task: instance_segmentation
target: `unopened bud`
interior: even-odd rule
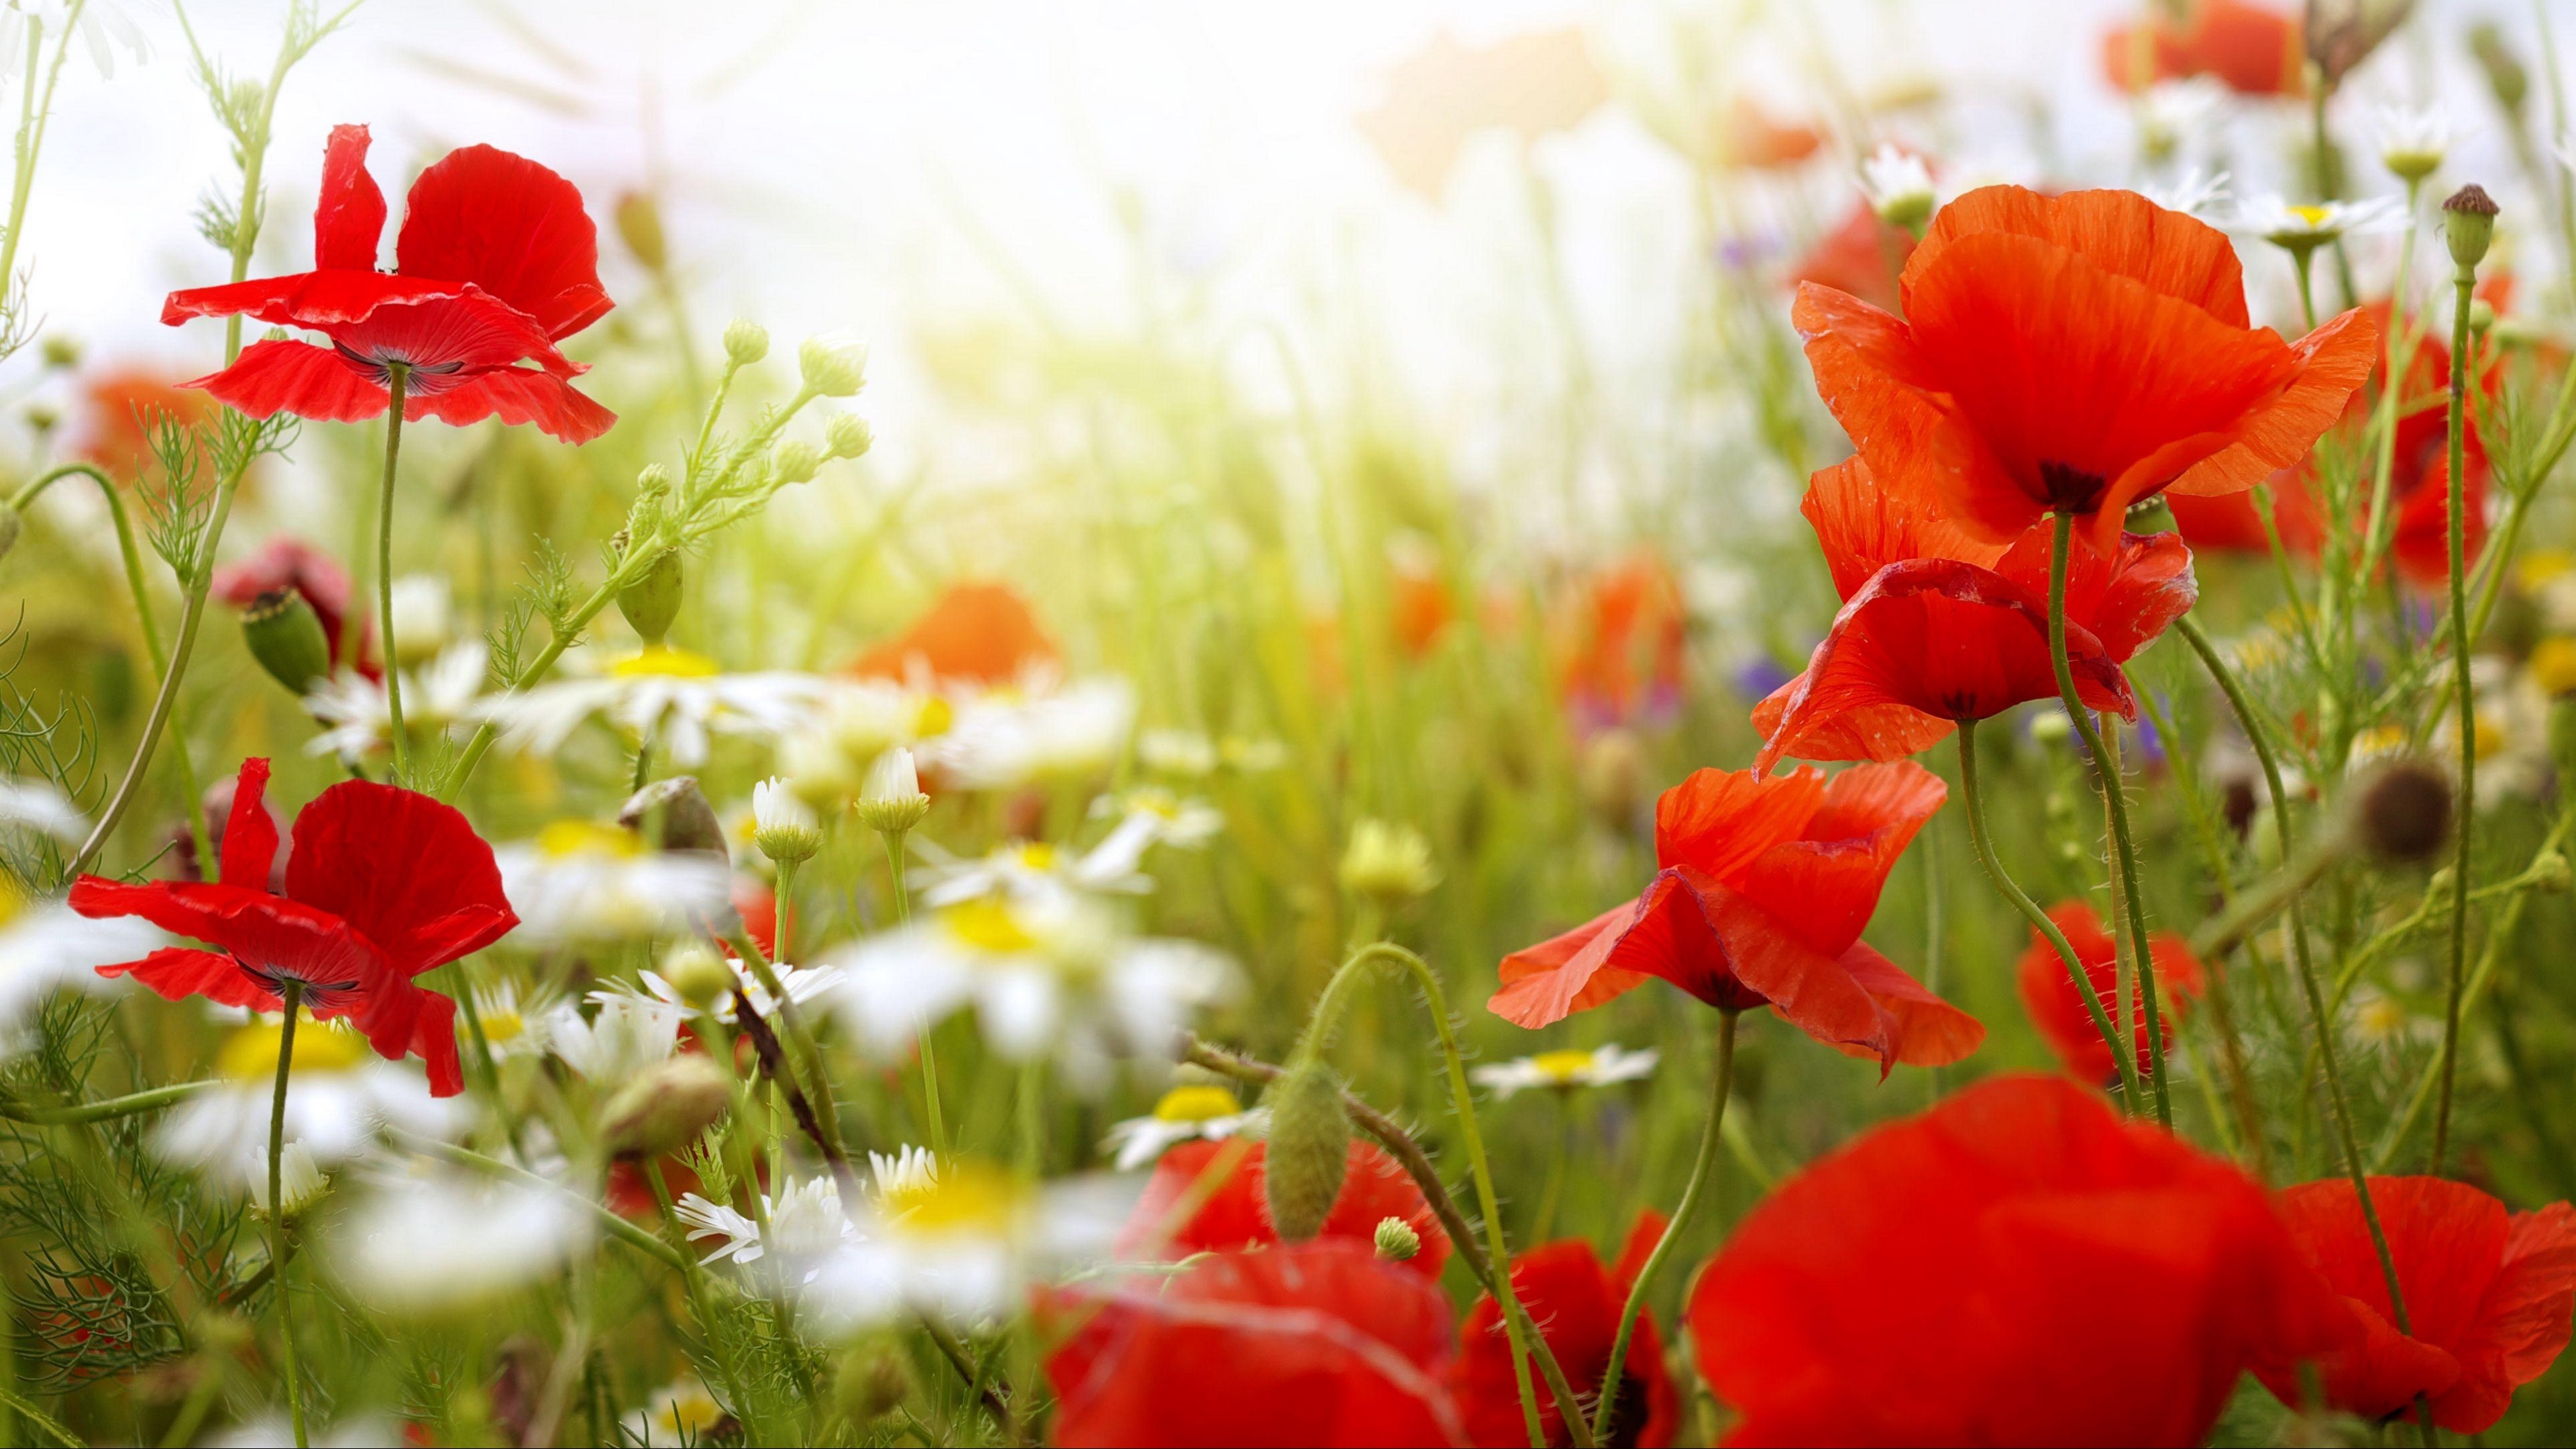
[[[852,414],[839,414],[826,427],[826,445],[831,456],[842,458],[857,458],[867,453],[872,446],[872,430],[864,419]]]
[[[2528,870],[2535,888],[2550,892],[2562,892],[2569,889],[2572,881],[2576,881],[2576,871],[2572,871],[2567,856],[2553,849],[2540,852]]]
[[[82,348],[77,339],[65,334],[54,333],[46,335],[41,344],[41,355],[44,366],[52,370],[66,370],[76,367],[81,360]]]
[[[1316,1237],[1339,1196],[1347,1173],[1351,1133],[1337,1076],[1322,1060],[1311,1058],[1293,1066],[1273,1083],[1263,1098],[1272,1116],[1265,1156],[1266,1196],[1273,1224],[1283,1241],[1304,1241]]]
[[[723,345],[728,358],[735,366],[749,366],[765,359],[770,345],[769,335],[764,327],[748,319],[737,319],[728,324],[723,334]]]
[[[1417,1256],[1421,1248],[1421,1240],[1417,1231],[1402,1218],[1390,1216],[1381,1219],[1374,1229],[1374,1246],[1376,1254],[1382,1261],[1407,1262]]]
[[[667,550],[656,556],[635,581],[619,591],[615,601],[620,613],[649,646],[664,641],[681,607],[686,577],[678,550]]]
[[[911,751],[899,746],[884,751],[868,768],[856,808],[862,823],[884,835],[903,835],[919,824],[930,808],[931,800],[919,787],[916,765]]]
[[[726,996],[736,986],[736,977],[715,950],[701,941],[689,940],[677,945],[664,958],[659,971],[663,978],[689,1005],[704,1008]]]
[[[2482,337],[2492,330],[2497,319],[2495,310],[2491,302],[2483,298],[2472,299],[2468,315],[2469,325],[2473,334]]]
[[[800,862],[813,856],[820,848],[823,836],[815,812],[795,793],[787,780],[773,776],[753,786],[754,843],[773,862],[785,863]]]
[[[2072,719],[2060,707],[2041,710],[2030,717],[2029,732],[2033,742],[2043,744],[2056,744],[2070,738],[2073,732]]]
[[[724,1070],[703,1054],[691,1053],[674,1056],[629,1081],[609,1102],[601,1118],[602,1142],[614,1156],[656,1157],[686,1147],[723,1116],[730,1102],[730,1083]]]
[[[2462,269],[2473,269],[2485,256],[2491,244],[2500,207],[2479,185],[2472,183],[2462,187],[2444,202],[2444,237],[2455,264]]]
[[[614,225],[633,257],[649,270],[659,272],[667,265],[667,242],[657,202],[648,193],[631,192],[619,199],[614,211]]]
[[[812,480],[824,459],[821,450],[807,442],[792,440],[781,444],[774,450],[771,460],[772,475],[783,483],[796,484]]]
[[[632,795],[621,809],[617,823],[633,830],[653,849],[675,853],[701,853],[730,865],[730,854],[721,822],[693,776],[682,775],[655,781]]]
[[[1411,826],[1364,818],[1355,824],[1340,867],[1341,882],[1352,893],[1392,905],[1426,894],[1440,882],[1427,838]]]
[[[39,401],[30,403],[23,409],[22,416],[31,431],[41,434],[50,433],[61,421],[61,411],[50,403]]]
[[[329,646],[318,616],[308,600],[293,587],[282,587],[259,594],[242,614],[242,626],[246,646],[264,669],[299,699],[309,692],[314,683],[330,674],[331,659]]]
[[[2421,760],[2399,759],[2377,767],[2361,785],[2352,820],[2361,847],[2378,860],[2393,864],[2416,863],[2431,858],[2446,840],[2451,827],[2452,785],[2443,771]]]
[[[850,1350],[835,1368],[832,1389],[836,1407],[855,1425],[867,1426],[897,1408],[912,1391],[911,1377],[900,1355],[881,1344]]]
[[[2473,24],[2468,33],[2469,46],[2499,105],[2509,115],[2518,115],[2529,94],[2529,75],[2527,69],[2511,49],[2500,27],[2492,19]]]
[[[800,371],[805,384],[814,394],[827,397],[846,397],[857,393],[865,386],[868,351],[864,344],[815,336],[804,342],[799,351]]]

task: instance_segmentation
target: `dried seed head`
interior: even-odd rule
[[[2455,264],[2464,269],[2473,268],[2484,258],[2491,244],[2500,207],[2479,185],[2472,183],[2462,187],[2444,202],[2444,236]]]
[[[2441,769],[2420,760],[2394,760],[2376,769],[2360,788],[2351,819],[2360,846],[2374,858],[2392,864],[2420,863],[2432,857],[2447,839],[2451,824],[2453,785]]]

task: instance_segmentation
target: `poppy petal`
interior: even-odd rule
[[[315,269],[374,272],[387,211],[385,199],[365,166],[371,133],[365,125],[335,125],[328,138],[315,221]]]
[[[476,375],[451,388],[431,394],[407,397],[406,418],[434,417],[452,426],[464,426],[494,415],[512,427],[532,423],[551,436],[578,446],[599,437],[616,421],[616,415],[550,371],[520,367],[506,367]]]
[[[1815,714],[1801,725],[1798,753],[1809,758],[1836,760],[1891,760],[1913,756],[1951,736],[1957,724],[1900,703],[1858,703],[1833,714]],[[1777,734],[1790,702],[1800,694],[1807,680],[1803,672],[1778,687],[1755,706],[1749,718],[1756,732],[1767,740]]]
[[[1943,516],[1919,473],[1909,473],[1899,482],[1883,485],[1863,457],[1856,456],[1814,474],[1801,506],[1824,554],[1839,596],[1847,599],[1884,565],[1908,558],[1941,557],[1994,568],[2007,552],[2006,546],[1983,541]]]
[[[2170,491],[2195,496],[2216,496],[2252,488],[2274,472],[2301,463],[2322,434],[2338,419],[2380,359],[2379,331],[2366,310],[2357,307],[2320,326],[2289,349],[2295,369],[2279,392],[2237,424],[2234,443],[2185,469],[2168,486]]]
[[[1266,1142],[1195,1140],[1174,1145],[1159,1160],[1116,1242],[1116,1254],[1125,1259],[1164,1259],[1271,1246],[1281,1241],[1269,1213],[1266,1191]],[[1422,1246],[1406,1269],[1436,1280],[1453,1247],[1435,1212],[1400,1164],[1375,1143],[1355,1139],[1349,1146],[1343,1187],[1319,1230],[1319,1237],[1373,1244],[1377,1223],[1390,1216],[1415,1228]],[[1174,1208],[1192,1198],[1199,1203],[1186,1219],[1174,1221]],[[1204,1182],[1208,1174],[1229,1163],[1221,1180]]]
[[[1945,1001],[1865,942],[1854,942],[1838,959],[1844,971],[1866,992],[1893,1023],[1893,1049],[1882,1061],[1883,1071],[1889,1061],[1920,1067],[1938,1067],[1964,1060],[1982,1044],[1987,1031],[1973,1015]],[[1878,1051],[1836,1043],[1848,1056],[1879,1057]]]
[[[2576,1301],[2576,1208],[2561,1202],[2510,1217],[2502,1268],[2488,1288],[2475,1329],[2462,1348],[2474,1358],[2492,1355],[2509,1386],[2532,1382],[2548,1369],[2569,1344]],[[2436,1401],[2436,1420],[2452,1424],[2451,1405]]]
[[[101,977],[129,976],[165,999],[176,1001],[195,996],[226,1006],[276,1011],[283,1005],[280,998],[242,970],[238,962],[228,954],[176,947],[156,950],[140,961],[97,967]]]
[[[238,774],[221,844],[220,880],[224,885],[259,890],[267,889],[279,842],[276,824],[265,805],[264,794],[270,775],[270,761],[263,757],[246,758]]]
[[[1513,1291],[1579,1397],[1594,1399],[1607,1368],[1627,1288],[1605,1271],[1590,1242],[1570,1240],[1539,1245],[1515,1257],[1511,1270]],[[1453,1382],[1471,1443],[1491,1449],[1517,1449],[1530,1443],[1521,1411],[1513,1356],[1498,1304],[1484,1293],[1461,1321]],[[1620,1398],[1613,1415],[1618,1443],[1647,1449],[1671,1444],[1678,1417],[1678,1398],[1664,1366],[1660,1335],[1650,1315],[1639,1318],[1624,1361]],[[1553,1397],[1542,1391],[1536,1400],[1548,1444],[1570,1443]]]
[[[1773,845],[1796,838],[1826,795],[1824,772],[1805,766],[1784,777],[1771,778],[1752,771],[1697,770],[1658,798],[1655,835],[1659,868],[1687,865],[1717,879],[1731,879]]]
[[[317,421],[357,422],[383,415],[390,395],[330,350],[306,343],[281,339],[267,339],[247,345],[232,366],[182,385],[203,389],[228,406],[256,419],[282,412]]]
[[[2320,1373],[2328,1404],[2377,1418],[2405,1411],[2418,1394],[2437,1395],[2436,1422],[2463,1432],[2479,1432],[2501,1414],[2512,1393],[2493,1363],[2457,1351],[2473,1333],[2490,1287],[2498,1278],[2512,1227],[2502,1203],[2469,1185],[2430,1177],[2373,1177],[2369,1187],[2407,1305],[2412,1333],[2401,1335],[2394,1329],[2386,1278],[2351,1181],[2341,1178],[2295,1185],[2281,1193],[2281,1211],[2303,1252],[2347,1303],[2361,1335],[2354,1344],[2320,1362]],[[2260,1375],[2275,1394],[2295,1403],[2297,1376],[2271,1367]]]
[[[1774,845],[1749,862],[1733,883],[1757,901],[1795,903],[1773,913],[1808,946],[1826,955],[1838,955],[1855,943],[1876,907],[1887,876],[1922,825],[1940,809],[1947,796],[1943,780],[1911,761],[1859,766],[1833,777],[1799,838]]]
[[[456,1002],[440,993],[427,990],[391,972],[386,972],[382,980],[371,984],[363,1006],[351,1019],[379,1054],[392,1061],[414,1056],[424,1061],[433,1097],[457,1096],[464,1089],[461,1062],[454,1026]]]
[[[2178,533],[2121,534],[2107,551],[2080,531],[2070,542],[2066,606],[2067,618],[2091,632],[2112,662],[2125,663],[2191,608],[2198,598],[2189,545]],[[2047,528],[2034,528],[2015,545],[1995,570],[2043,601],[2047,595],[2053,541]]]
[[[395,250],[401,275],[470,282],[537,320],[549,338],[565,338],[596,321],[614,306],[597,279],[597,232],[573,183],[534,161],[483,144],[456,149],[423,172],[411,189]]]
[[[294,326],[329,331],[362,322],[387,305],[418,305],[456,299],[470,290],[466,283],[355,270],[324,270],[176,291],[166,296],[161,321],[176,326],[192,318],[244,315],[273,326]]]
[[[418,301],[389,302],[360,318],[324,329],[341,349],[373,362],[402,361],[412,365],[406,394],[426,398],[464,386],[478,376],[531,358],[557,376],[576,376],[587,369],[561,355],[536,319],[476,286],[466,285],[455,294]]]
[[[2240,260],[2226,234],[2189,214],[2161,207],[2134,191],[2102,189],[2043,195],[2018,186],[2000,185],[1973,189],[1939,210],[1904,272],[1908,313],[1913,285],[1938,259],[1943,248],[1962,237],[1993,232],[2031,237],[2081,254],[2106,271],[2135,280],[2156,293],[2190,303],[2233,328],[2249,327]]]
[[[1608,956],[1626,930],[1648,906],[1644,899],[1624,902],[1572,930],[1503,957],[1499,971],[1501,987],[1486,1004],[1497,1016],[1535,1030],[1615,998],[1649,979],[1644,973],[1608,966]],[[1649,898],[1665,884],[1660,880],[1647,891]]]
[[[419,792],[365,781],[344,781],[323,792],[295,820],[286,894],[338,915],[378,947],[406,978],[488,946],[516,926],[518,920],[508,904],[491,849],[457,810]]]

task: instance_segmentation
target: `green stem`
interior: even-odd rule
[[[2093,716],[2077,694],[2067,646],[2066,589],[2075,515],[2063,509],[2056,514],[2051,556],[2048,639],[2060,697],[2099,774],[2109,822],[2118,902],[2124,915],[2134,957],[2149,1050],[2149,1080],[2158,1122],[2170,1130],[2171,1118],[2158,988],[2140,897],[2124,780],[2116,761],[2108,755]],[[2121,922],[2112,922],[2115,935]]]
[[[640,1163],[670,1237],[670,1246],[679,1257],[685,1290],[707,1347],[732,1402],[731,1407],[747,1431],[747,1442],[768,1442],[761,1437],[742,1379],[714,1316],[703,1275],[694,1255],[688,1251],[683,1230],[657,1154],[644,1154]]]
[[[396,361],[387,367],[388,404],[384,461],[378,500],[377,579],[378,627],[383,646],[383,669],[391,740],[393,777],[398,784],[405,776],[407,741],[402,704],[399,659],[392,614],[392,573],[391,558],[396,477],[409,367]]]
[[[2475,278],[2475,266],[2463,263],[2456,272],[2447,429],[2447,522],[2453,689],[2456,696],[2459,782],[2454,817],[2453,914],[2450,931],[2445,1021],[2429,1173],[2441,1176],[2448,1143],[2466,971],[2467,933],[2475,813],[2476,703],[2471,683],[2471,635],[2466,596],[2464,450],[2467,377],[2473,360],[2469,357],[2469,317]]]
[[[2066,967],[2079,1000],[2083,1002],[2117,1069],[2125,1101],[2134,1113],[2141,1098],[2136,1070],[2134,1041],[2122,1043],[2085,966],[2057,925],[2008,875],[1992,845],[1979,784],[1975,742],[1976,720],[1961,720],[1958,735],[1962,789],[1972,847],[1998,891],[2050,945]]]
[[[768,960],[747,929],[737,926],[729,940],[774,1001],[773,1015],[784,1023],[804,1062],[808,1094],[825,1135],[824,1151],[837,1162],[845,1160],[838,1112],[825,1062],[817,1041]]]
[[[1599,1389],[1592,1436],[1595,1443],[1609,1443],[1612,1418],[1634,1328],[1660,1270],[1695,1217],[1710,1182],[1731,1088],[1738,1011],[1721,1008],[1712,1096],[1690,1177],[1669,1223],[1637,1275],[1623,1308]]]
[[[2330,1103],[2347,1170],[2382,1268],[2396,1326],[2401,1333],[2412,1332],[2393,1256],[2369,1188],[2344,1086],[2332,1027],[2306,943],[2299,907],[2294,895],[2288,909],[2287,926],[2291,955],[2309,1008],[2319,1059],[2325,1071]],[[2266,778],[2280,851],[2286,862],[2292,855],[2290,804],[2273,746],[2242,686],[2194,619],[2185,614],[2174,627],[2192,647],[2228,699]]]
[[[96,482],[112,517],[128,587],[156,678],[167,669],[167,659],[151,606],[148,586],[129,514],[115,485],[99,468],[85,463],[70,463],[53,468],[22,487],[9,501],[9,508],[22,514],[54,482],[74,475],[85,476]]]
[[[35,1107],[0,1099],[0,1118],[40,1125],[72,1125],[100,1121],[153,1110],[182,1101],[218,1084],[210,1081],[195,1081],[164,1086],[118,1097],[61,1108]]]
[[[282,1192],[282,1156],[294,1041],[304,989],[302,981],[288,979],[282,993],[283,1013],[266,1162],[271,1263],[276,1265],[272,1287],[282,1348],[283,1386],[297,1449],[308,1449],[309,1443],[302,1400],[289,1282],[283,1269],[287,1259],[287,1214]]]

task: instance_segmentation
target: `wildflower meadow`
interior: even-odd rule
[[[0,0],[0,127],[12,127],[0,296],[0,1445],[816,1445],[2546,1444],[2576,1436],[2576,480],[2576,10],[2557,0],[973,0],[934,6],[768,0]]]

